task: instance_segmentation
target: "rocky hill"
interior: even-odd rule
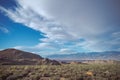
[[[54,60],[46,59],[36,54],[35,54],[28,52],[23,51],[15,49],[7,49],[0,51],[0,65],[43,65],[41,64],[48,65],[60,65],[60,63],[59,62]]]

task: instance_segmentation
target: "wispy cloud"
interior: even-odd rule
[[[68,0],[64,1],[64,0],[57,1],[53,0],[30,0],[32,1],[26,0],[17,0],[19,6],[15,8],[15,11],[10,9],[6,9],[1,7],[1,10],[5,12],[8,17],[14,21],[14,22],[23,24],[32,29],[42,32],[46,38],[39,40],[43,42],[41,43],[37,43],[39,44],[33,47],[41,48],[39,49],[44,48],[52,46],[52,50],[54,51],[61,50],[65,48],[66,49],[75,50],[73,49],[77,47],[78,47],[78,50],[82,48],[89,51],[98,51],[111,50],[115,50],[119,49],[120,45],[119,44],[120,40],[118,38],[118,33],[120,29],[118,26],[119,25],[119,21],[114,22],[113,19],[115,20],[118,16],[120,19],[120,15],[117,15],[110,10],[108,9],[112,9],[110,5],[116,5],[113,3],[107,3],[107,1],[103,2],[106,4],[102,4],[103,1],[97,1],[92,3],[91,1],[85,0],[84,1],[82,0],[81,1],[77,0],[76,1]],[[78,40],[80,39],[84,39],[84,41],[82,42]],[[113,6],[112,7],[113,9],[117,10],[117,8]],[[71,43],[73,44],[70,45],[65,43]],[[69,47],[72,46],[74,46],[74,48],[73,47]],[[110,22],[113,21],[112,23]],[[118,39],[117,41],[115,40]],[[74,43],[71,42],[76,42]],[[114,16],[115,14],[115,18]]]
[[[0,31],[4,32],[5,33],[9,33],[9,30],[7,28],[3,27],[0,26]]]

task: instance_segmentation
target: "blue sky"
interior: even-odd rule
[[[96,52],[103,51],[120,51],[120,1],[118,0],[75,0],[77,1],[71,0],[65,0],[67,1],[61,0],[58,1],[54,0],[4,0],[0,0],[0,49],[13,48],[19,49],[36,53],[44,56],[54,54],[69,54],[81,52],[98,51]]]
[[[0,16],[0,44],[1,44],[0,48],[3,49],[7,48],[11,48],[17,45],[26,46],[32,46],[37,44],[38,42],[39,44],[39,40],[37,39],[42,38],[45,36],[41,36],[43,35],[39,32],[25,26],[21,24],[13,22],[13,21],[6,16],[1,11]],[[5,7],[6,8],[10,8],[8,7],[13,8],[14,8],[15,3],[13,3],[13,0],[7,0],[9,1],[1,0],[1,6]],[[7,4],[9,5],[6,5]]]

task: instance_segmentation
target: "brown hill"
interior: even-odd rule
[[[6,49],[2,51],[0,51],[0,58],[14,59],[42,59],[42,57],[36,54],[35,54],[28,52],[23,51],[14,49]]]
[[[43,65],[41,64],[50,65],[58,65],[61,64],[57,61],[48,59],[45,59],[40,56],[39,55],[28,52],[23,51],[15,49],[6,49],[1,51],[0,52],[0,64],[3,65]]]

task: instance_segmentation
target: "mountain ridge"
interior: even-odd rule
[[[58,59],[66,60],[120,60],[120,51],[106,51],[102,52],[91,52],[83,53],[69,54],[57,54],[46,56],[51,59],[55,59],[58,60],[56,59],[60,60]]]
[[[0,57],[7,58],[20,59],[18,58],[23,59],[41,59],[43,58],[39,55],[32,53],[20,50],[12,48],[8,48],[10,49],[7,49],[0,51]]]
[[[41,64],[48,65],[60,65],[60,63],[59,62],[55,60],[51,60],[46,58],[44,58],[39,55],[32,53],[20,50],[15,49],[11,48],[13,49],[10,48],[10,49],[1,50],[0,53],[0,65],[43,65]]]

